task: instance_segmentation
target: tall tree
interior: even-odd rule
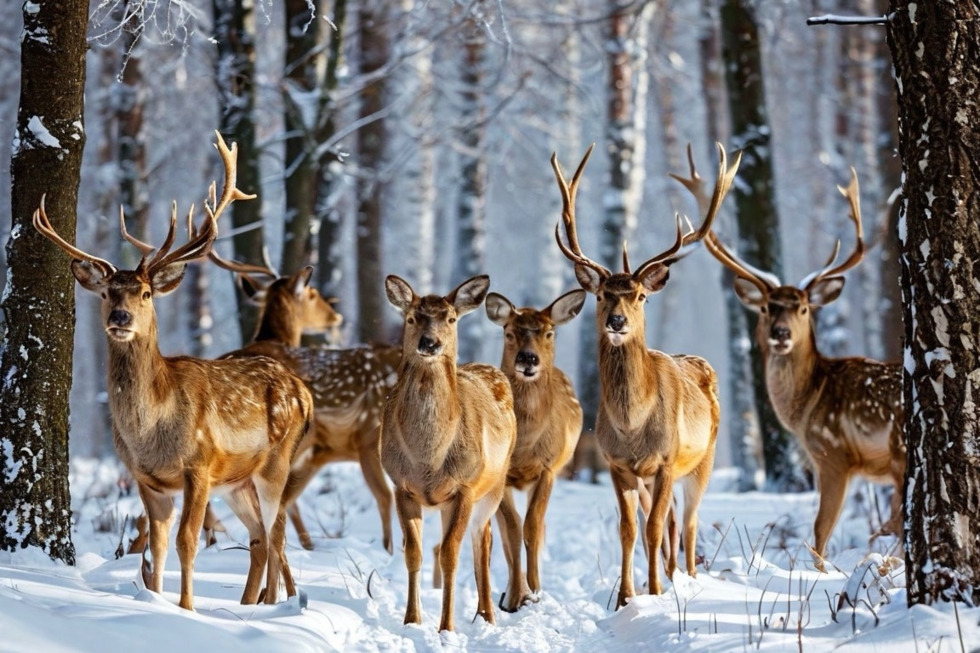
[[[722,40],[722,57],[725,63],[726,78],[733,147],[743,150],[738,182],[733,189],[734,203],[739,232],[738,249],[745,262],[783,277],[778,219],[775,206],[771,135],[767,116],[759,33],[755,12],[755,3],[750,0],[723,0],[720,9]],[[765,385],[764,363],[761,351],[758,347],[752,349],[753,384],[768,485],[776,490],[801,489],[807,485],[800,472],[798,451],[792,436],[780,424],[770,403]],[[754,313],[748,312],[746,316],[751,330],[755,331],[758,321]]]
[[[974,101],[980,91],[980,68],[975,64],[980,47],[980,6],[975,2],[945,2],[927,3],[891,0],[887,32],[898,92],[899,149],[904,171],[902,218],[900,222],[905,339],[904,398],[908,464],[906,509],[906,571],[909,604],[928,604],[938,601],[962,601],[975,606],[980,600],[980,408],[976,395],[980,377],[980,279],[976,262],[980,254],[980,171],[976,165],[980,158],[980,106]]]
[[[485,27],[481,17],[485,10],[484,0],[476,0],[469,9],[470,13],[461,26],[462,41],[460,57],[460,127],[458,156],[459,166],[459,187],[456,211],[456,248],[454,264],[454,284],[486,271],[486,226],[487,160],[486,127],[487,115],[484,82],[487,53]],[[458,354],[461,361],[472,361],[479,355],[483,339],[483,321],[470,319],[460,323],[458,334]]]
[[[285,179],[285,218],[281,272],[289,275],[305,266],[310,260],[313,243],[310,228],[314,221],[314,209],[316,197],[317,159],[316,125],[320,119],[315,110],[320,106],[315,100],[321,87],[324,56],[320,41],[319,1],[311,0],[285,0],[285,71],[283,83],[285,140],[284,147]]]
[[[34,230],[30,219],[43,198],[56,229],[74,239],[82,154],[85,142],[84,113],[85,56],[87,48],[88,3],[69,3],[43,0],[24,4],[21,49],[21,91],[11,169],[13,224],[7,246],[8,278],[2,302],[7,328],[0,354],[0,452],[0,524],[0,549],[9,550],[36,546],[53,558],[73,565],[75,553],[71,538],[71,514],[68,478],[69,392],[71,385],[74,327],[74,280],[62,252]]]
[[[259,155],[254,118],[255,96],[255,32],[254,0],[213,0],[214,38],[217,48],[215,76],[219,99],[219,130],[225,140],[238,145],[238,186],[244,193],[258,193],[260,185]],[[262,260],[264,241],[262,223],[262,201],[236,203],[230,207],[231,224],[237,230],[233,240],[235,259],[256,262]],[[243,340],[250,339],[255,330],[257,318],[256,308],[242,295],[238,294],[238,306]]]
[[[360,94],[359,121],[362,125],[358,132],[357,145],[359,172],[356,183],[357,221],[356,240],[357,246],[357,289],[359,313],[358,326],[359,337],[362,342],[385,341],[384,317],[386,312],[386,302],[383,298],[383,268],[381,239],[383,175],[386,135],[386,125],[382,117],[386,104],[386,82],[381,70],[388,62],[390,48],[386,25],[387,2],[371,1],[360,5],[358,16],[360,34],[359,69],[366,83]]]

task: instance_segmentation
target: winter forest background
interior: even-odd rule
[[[670,245],[675,211],[696,217],[696,205],[667,172],[685,173],[688,141],[702,176],[712,179],[718,166],[712,143],[718,139],[729,153],[747,147],[739,191],[775,208],[759,225],[768,245],[743,232],[739,251],[772,257],[770,266],[789,284],[823,264],[838,238],[846,252],[855,237],[836,184],[847,184],[850,165],[859,173],[868,256],[850,276],[842,299],[821,311],[819,333],[824,354],[898,357],[902,318],[891,309],[897,288],[894,246],[885,238],[889,197],[899,184],[894,132],[894,83],[881,26],[806,26],[807,17],[829,13],[881,15],[886,7],[871,0],[744,3],[704,0],[423,3],[296,0],[131,2],[103,0],[91,2],[85,118],[86,140],[79,196],[77,242],[81,248],[120,263],[134,262],[135,251],[118,238],[118,210],[122,203],[131,231],[159,243],[174,199],[181,211],[200,201],[221,168],[212,146],[215,128],[234,141],[242,123],[254,125],[254,150],[243,147],[239,169],[257,165],[259,201],[232,206],[236,228],[222,223],[221,253],[248,259],[261,242],[284,274],[314,262],[323,292],[336,296],[345,319],[341,343],[397,339],[397,314],[385,303],[380,279],[393,272],[411,281],[417,290],[444,293],[472,274],[488,273],[494,289],[518,304],[544,305],[577,284],[552,235],[562,206],[548,158],[554,150],[567,171],[574,169],[590,142],[598,143],[579,193],[578,214],[585,251],[618,266],[613,249],[627,237],[634,260],[646,258]],[[668,352],[702,354],[721,377],[723,416],[717,465],[741,465],[752,483],[759,465],[758,424],[751,411],[748,334],[721,267],[700,247],[676,267],[666,290],[648,301],[648,345]],[[232,274],[205,263],[195,268],[176,294],[158,301],[162,352],[214,356],[237,347],[251,335],[247,312],[241,325]],[[79,288],[71,413],[71,454],[101,457],[112,452],[104,394],[105,345],[96,299]],[[1,27],[0,164],[8,177],[18,95],[20,14],[11,9]],[[594,353],[593,298],[582,316],[560,330],[558,363],[574,380],[588,411]],[[462,321],[461,358],[499,363],[502,336],[480,311]],[[238,29],[240,46],[254,45],[251,97],[231,70],[249,60],[217,46],[216,32]],[[725,240],[736,245],[733,192],[716,228]],[[10,184],[0,184],[0,224],[9,229]],[[756,129],[740,130],[739,106],[757,111]],[[754,28],[760,59],[735,59],[751,47]],[[753,154],[764,186],[750,187]]]

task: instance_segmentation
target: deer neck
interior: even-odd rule
[[[549,416],[551,403],[556,391],[554,387],[551,369],[542,369],[538,377],[532,381],[511,381],[511,387],[513,392],[515,412],[518,422],[526,424],[531,422],[538,416]]]
[[[266,306],[256,330],[253,342],[270,341],[279,342],[289,347],[297,347],[301,345],[302,330],[299,326],[292,306],[287,302],[272,302]]]
[[[795,431],[797,426],[802,423],[817,398],[824,381],[824,373],[821,363],[822,357],[817,350],[815,340],[812,334],[810,338],[801,340],[787,355],[779,355],[772,353],[767,345],[765,349],[766,384],[774,408],[781,421],[791,430]]]
[[[402,424],[411,424],[414,431],[421,436],[415,443],[425,459],[436,462],[444,458],[455,438],[461,418],[461,405],[456,367],[451,358],[444,355],[437,361],[422,361],[410,356],[404,358],[399,373],[399,384],[402,389],[401,405],[403,410]]]
[[[155,332],[149,335],[139,336],[128,342],[108,341],[108,400],[115,427],[124,438],[137,437],[148,432],[158,420],[158,415],[166,412],[166,406],[173,400],[173,385],[170,368],[160,352]]]
[[[599,355],[601,402],[607,414],[614,422],[625,425],[643,422],[648,414],[656,409],[658,390],[658,380],[652,366],[649,354],[644,341],[638,338],[630,340],[617,347],[609,343],[604,334],[600,334]]]

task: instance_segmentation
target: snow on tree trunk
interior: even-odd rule
[[[214,38],[217,48],[215,78],[219,101],[219,131],[229,144],[236,143],[238,147],[237,186],[246,193],[258,193],[260,188],[259,151],[256,141],[254,117],[255,97],[255,31],[254,0],[212,0],[214,16]],[[239,231],[233,238],[234,257],[243,261],[257,263],[263,260],[262,200],[238,202],[229,207],[230,225],[236,229],[249,226],[248,230]],[[257,311],[240,292],[237,296],[242,339],[249,340],[256,331]],[[219,224],[219,232],[230,230],[228,223]]]
[[[748,263],[783,277],[778,219],[775,206],[771,136],[766,110],[759,36],[753,5],[745,0],[725,0],[721,6],[722,53],[725,64],[733,147],[744,151],[737,178],[732,191],[739,232],[738,251]],[[807,485],[801,474],[798,450],[794,438],[780,424],[769,400],[765,384],[764,361],[759,347],[751,349],[753,383],[768,486],[778,490],[802,489]],[[758,320],[754,313],[746,312],[750,327],[755,332]]]
[[[68,477],[68,430],[74,330],[74,282],[66,255],[35,230],[30,221],[44,194],[47,212],[55,228],[69,241],[74,240],[80,171],[85,138],[83,118],[88,3],[67,3],[60,5],[24,3],[21,45],[21,93],[11,165],[12,199],[12,226],[7,246],[8,277],[1,304],[8,326],[0,351],[0,547],[9,551],[36,546],[53,558],[74,565],[75,552],[71,539],[71,514]]]
[[[458,162],[459,166],[459,190],[456,209],[457,243],[454,263],[453,286],[486,270],[486,197],[487,187],[486,136],[486,100],[482,88],[486,55],[486,38],[483,25],[469,17],[460,29],[463,37],[460,58],[460,125]],[[485,320],[471,318],[458,323],[458,344],[459,360],[465,362],[476,360],[481,350],[484,337]],[[471,10],[478,16],[482,11],[478,6]]]
[[[280,274],[291,274],[309,263],[312,250],[311,225],[313,221],[317,172],[315,130],[323,55],[319,41],[321,20],[318,9],[319,2],[311,0],[285,0],[285,46],[283,90],[284,107],[285,220]]]
[[[906,516],[906,572],[909,604],[929,604],[939,600],[980,604],[980,407],[980,357],[977,350],[980,331],[980,194],[976,191],[980,184],[980,135],[975,126],[980,123],[980,67],[976,66],[980,43],[980,7],[975,3],[915,3],[893,0],[888,35],[898,93],[899,145],[904,174],[904,197],[899,231],[902,244],[902,278],[905,333],[904,380],[905,430],[908,448]]]
[[[362,342],[385,340],[384,320],[387,304],[383,297],[383,267],[381,241],[382,204],[381,199],[385,185],[382,175],[384,163],[386,135],[385,121],[380,115],[386,104],[386,85],[384,76],[371,81],[362,89],[359,119],[365,123],[358,131],[357,153],[360,172],[356,181],[357,215],[356,245],[357,253],[357,289],[359,313],[358,334]],[[365,2],[359,9],[358,20],[360,32],[359,70],[362,76],[370,76],[387,63],[389,56],[389,46],[385,4],[381,2]]]
[[[341,232],[343,214],[339,206],[339,197],[342,186],[341,175],[341,165],[336,152],[318,152],[316,159],[316,198],[313,221],[317,239],[317,279],[320,290],[326,296],[339,296],[343,274],[343,258]],[[336,0],[333,4],[332,29],[329,33],[324,78],[320,88],[317,134],[317,143],[324,143],[334,136],[336,129],[336,115],[335,94],[338,87],[338,71],[342,58],[347,16],[345,0]]]

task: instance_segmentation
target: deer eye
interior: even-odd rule
[[[760,313],[763,314],[767,314],[769,311],[768,307],[764,305],[760,307]]]
[[[414,325],[416,320],[415,319],[414,317],[410,316],[406,318],[406,323],[410,325]]]
[[[805,315],[808,311],[808,308],[804,306],[801,310],[801,314]]]
[[[451,324],[455,324],[457,319],[455,318],[457,317],[451,317],[448,319],[448,323]]]
[[[554,337],[554,331],[548,331],[546,334],[546,338],[550,339]]]
[[[144,291],[142,295],[142,299],[145,301],[150,299],[151,297],[151,292],[149,291]]]
[[[101,294],[101,298],[104,299],[108,298],[107,297],[107,293],[103,292]]]
[[[511,333],[505,333],[505,338],[509,341],[513,341],[514,339],[514,335]]]

